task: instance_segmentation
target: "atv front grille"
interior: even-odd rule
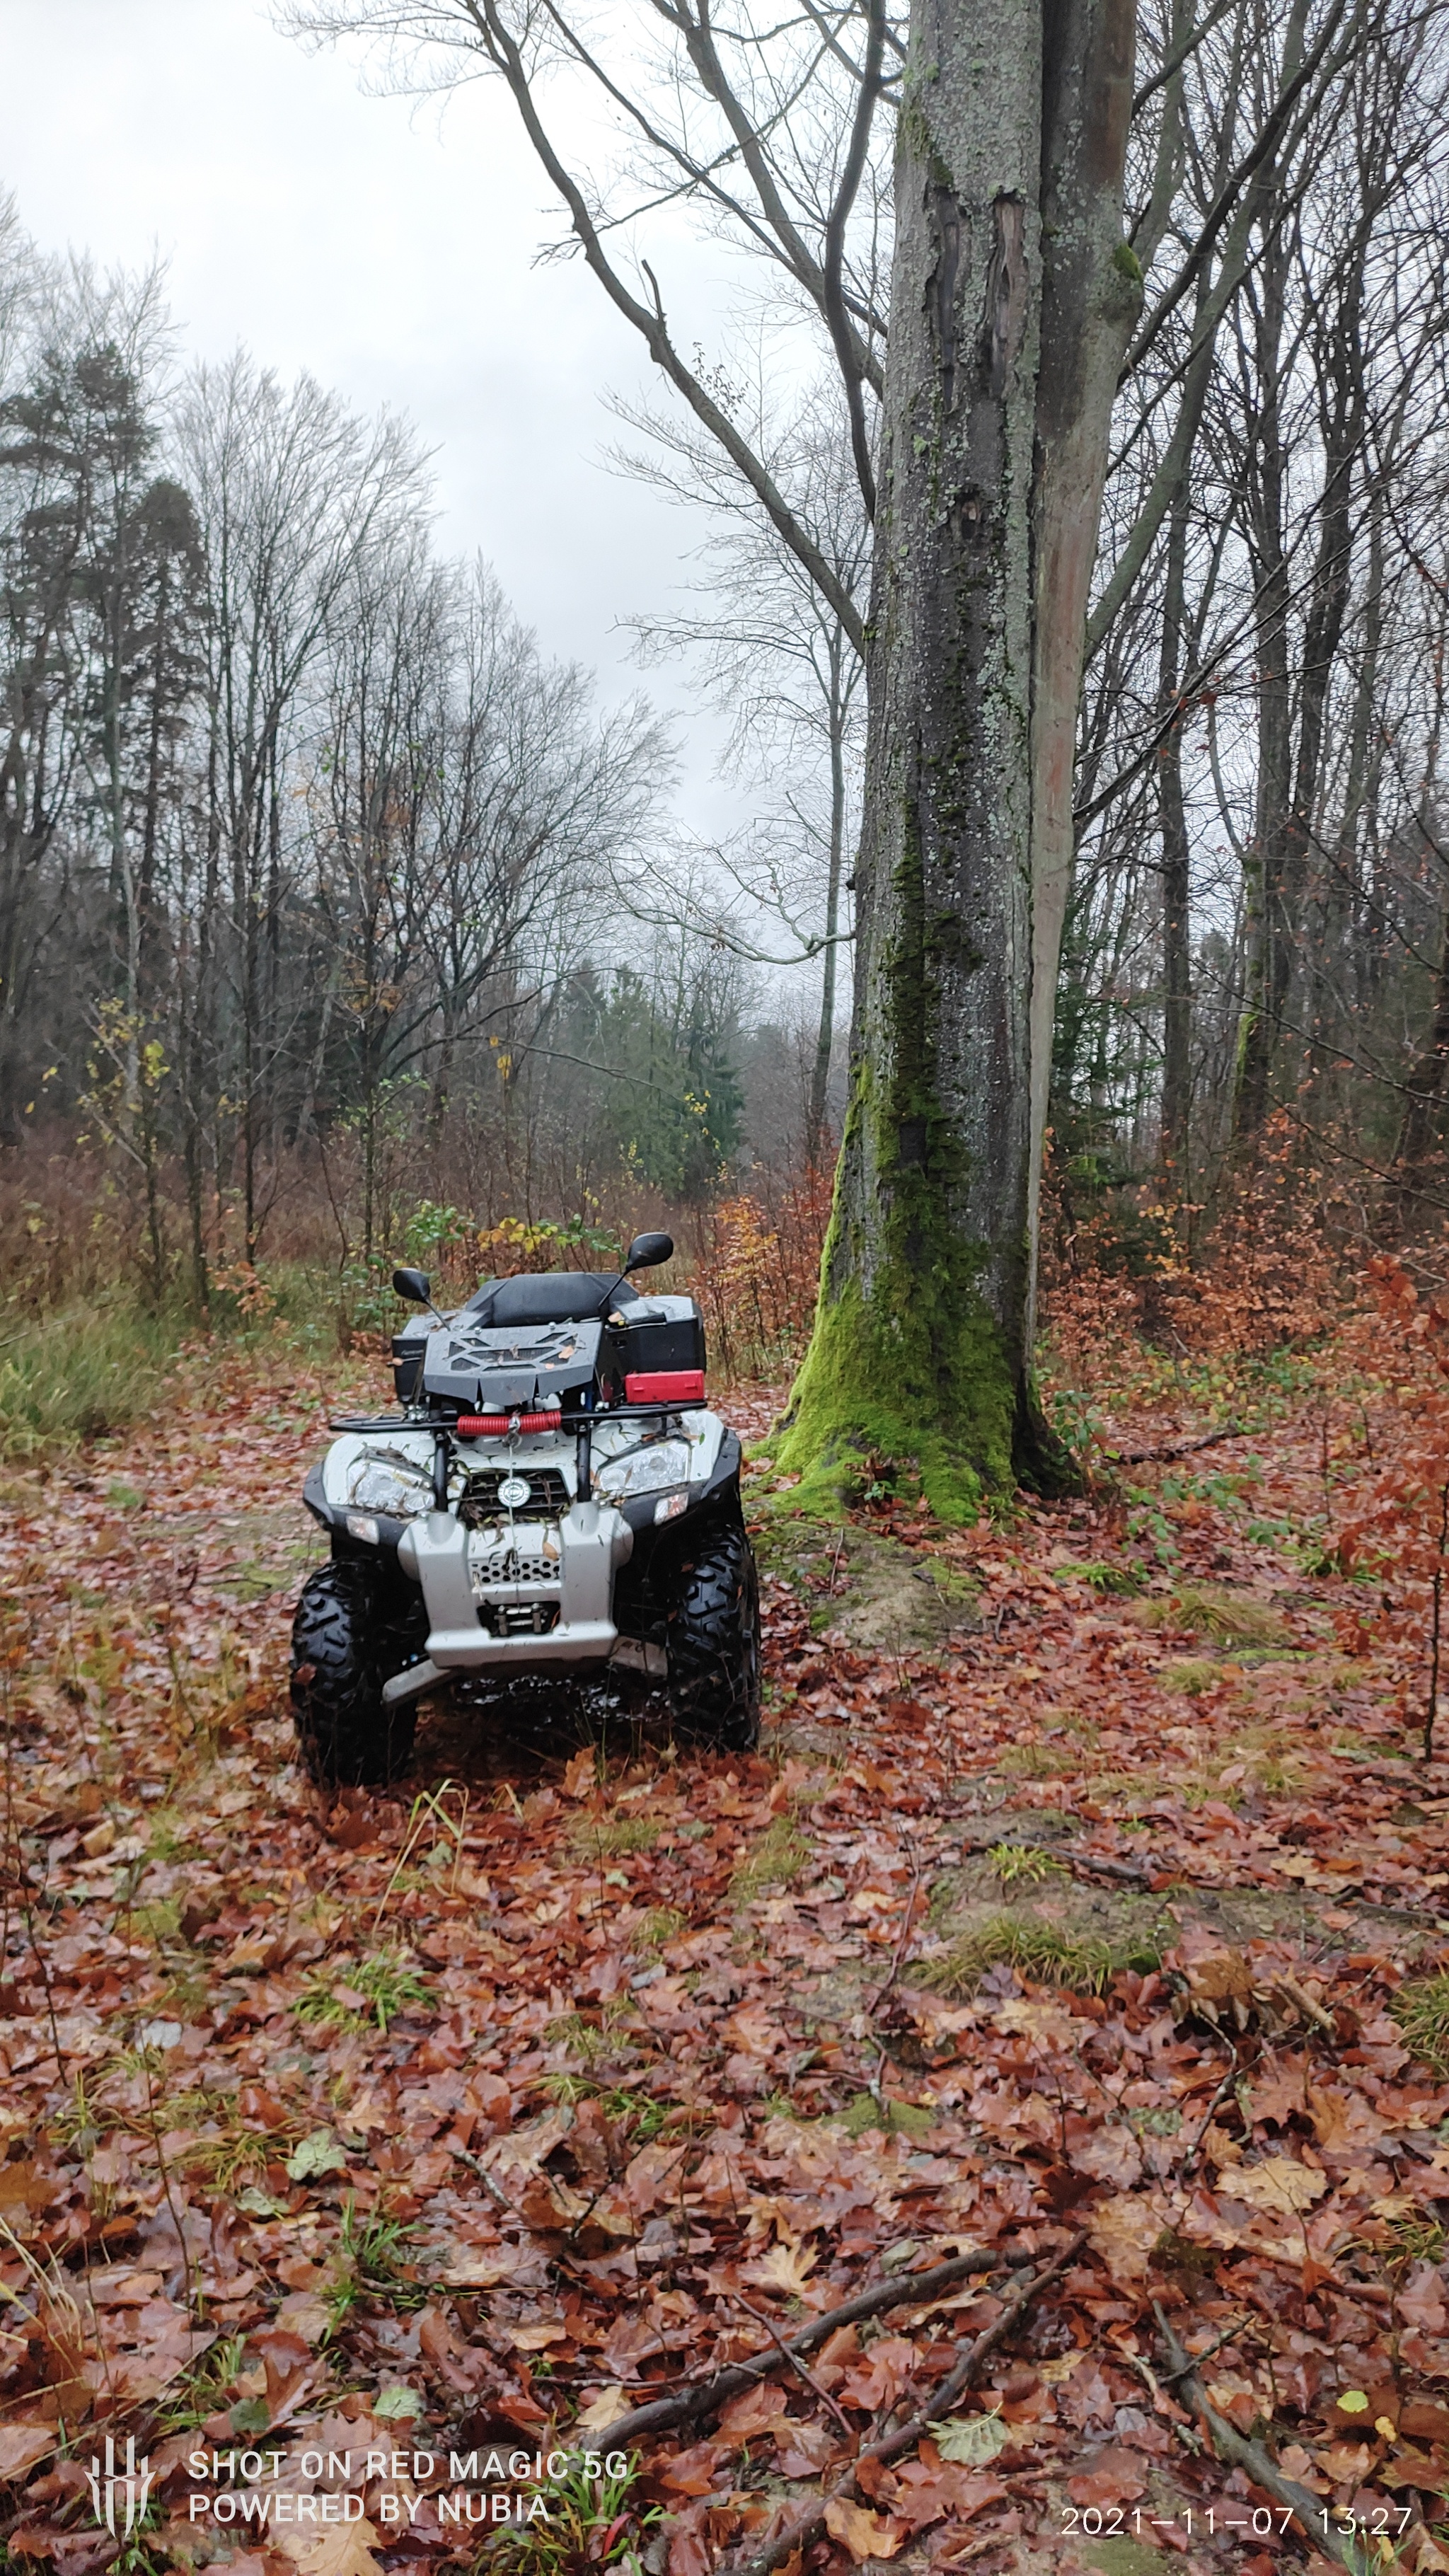
[[[498,1638],[507,1638],[546,1634],[557,1626],[560,1614],[559,1603],[553,1602],[489,1603],[481,1601],[478,1605],[479,1620]]]
[[[559,1585],[563,1576],[556,1534],[551,1528],[542,1530],[542,1544],[530,1549],[527,1541],[540,1535],[536,1529],[516,1532],[519,1543],[516,1547],[506,1535],[502,1543],[489,1549],[488,1554],[469,1555],[469,1575],[475,1599],[487,1598],[494,1587],[522,1583],[530,1585]]]
[[[459,1504],[460,1515],[466,1525],[476,1527],[505,1518],[558,1520],[570,1509],[571,1496],[561,1470],[552,1465],[534,1467],[522,1461],[517,1465],[484,1470],[470,1476]],[[510,1480],[525,1482],[529,1489],[528,1500],[513,1505],[511,1515],[499,1499],[499,1487]]]

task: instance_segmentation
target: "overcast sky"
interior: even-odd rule
[[[89,249],[101,265],[168,260],[171,305],[188,355],[223,357],[240,341],[285,375],[304,367],[361,406],[406,409],[435,453],[440,546],[484,553],[548,651],[589,662],[612,697],[640,684],[612,621],[631,610],[676,605],[688,520],[599,461],[613,429],[599,398],[606,387],[637,394],[653,374],[629,330],[576,261],[532,265],[538,244],[563,230],[501,92],[477,83],[442,105],[365,94],[355,57],[309,54],[274,31],[262,0],[0,0],[0,57],[8,106],[0,133],[0,183],[15,190],[22,222],[45,250]],[[732,820],[728,793],[711,778],[714,729],[689,711],[686,680],[669,669],[646,681],[656,700],[679,708],[687,758],[680,807],[696,828],[723,833]],[[708,283],[681,239],[676,254],[697,293]]]

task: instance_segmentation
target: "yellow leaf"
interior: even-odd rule
[[[781,2289],[791,2295],[798,2295],[805,2287],[818,2259],[817,2249],[807,2245],[776,2244],[756,2263],[749,2266],[749,2276],[752,2280]]]
[[[629,2398],[621,2386],[613,2385],[598,2390],[575,2420],[574,2431],[592,2435],[601,2435],[631,2411]]]
[[[292,2560],[302,2576],[381,2576],[379,2562],[372,2550],[381,2544],[378,2530],[366,2519],[305,2531],[275,2530],[271,2544]]]
[[[288,2294],[283,2300],[276,2314],[276,2323],[286,2330],[297,2335],[315,2349],[327,2339],[333,2322],[332,2314],[324,2298],[309,2289]]]
[[[838,2497],[830,2500],[826,2508],[826,2525],[833,2538],[842,2543],[857,2563],[871,2558],[889,2559],[896,2554],[905,2535],[903,2527],[887,2518],[875,2515],[859,2505]]]
[[[1071,2046],[1079,2039],[1081,2026],[1072,2014],[1054,2005],[1012,1999],[995,2006],[991,2017],[997,2028],[1008,2033],[1019,2034],[1044,2044]]]
[[[1148,2272],[1150,2255],[1167,2224],[1162,2215],[1134,2196],[1124,2193],[1102,2203],[1093,2211],[1089,2224],[1090,2239],[1115,2276],[1125,2281],[1142,2280]]]
[[[1297,2215],[1314,2203],[1329,2187],[1327,2177],[1289,2157],[1275,2154],[1252,2166],[1236,2166],[1224,2184],[1232,2197],[1272,2216]]]

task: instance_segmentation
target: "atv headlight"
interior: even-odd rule
[[[414,1516],[428,1510],[431,1491],[421,1478],[416,1482],[406,1479],[381,1462],[364,1460],[351,1481],[348,1496],[349,1503],[366,1511],[401,1518]]]
[[[666,1440],[638,1450],[600,1467],[596,1479],[599,1489],[617,1500],[640,1496],[688,1483],[690,1471],[690,1448],[684,1440]]]

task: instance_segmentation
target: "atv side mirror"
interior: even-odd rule
[[[630,1244],[624,1266],[625,1276],[636,1270],[660,1265],[672,1258],[675,1249],[673,1239],[665,1232],[652,1232],[639,1235]]]
[[[392,1286],[395,1293],[405,1301],[431,1307],[430,1277],[417,1268],[396,1268],[392,1275]]]

